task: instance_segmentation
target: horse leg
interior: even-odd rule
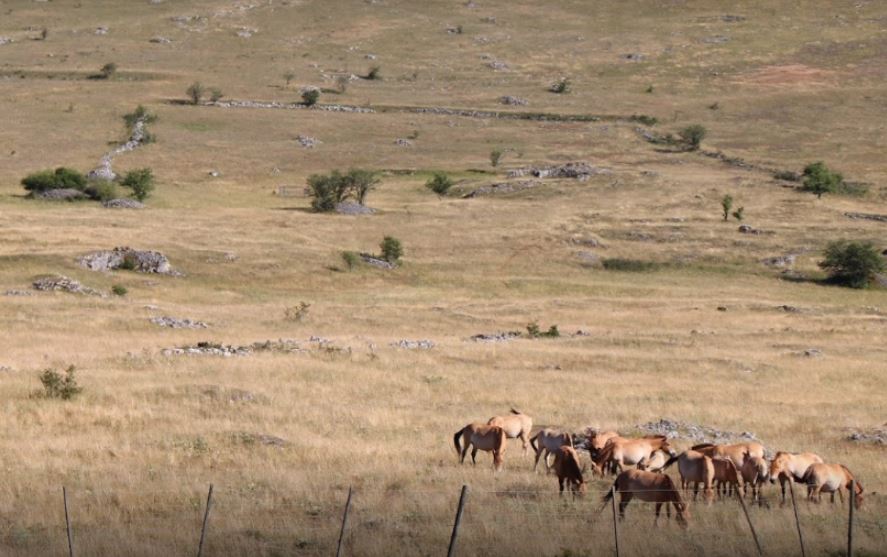
[[[471,454],[472,464],[475,465],[476,465],[476,455],[478,451],[478,449],[475,445],[475,447],[473,447]]]
[[[523,446],[523,453],[525,457],[528,453],[530,444],[529,443],[529,438],[528,434],[529,432],[522,430],[519,436],[520,436]]]
[[[470,446],[470,443],[466,443],[464,447],[461,452],[460,464],[463,464]]]
[[[633,496],[632,492],[621,492],[620,494],[619,513],[620,519],[624,521],[625,515],[625,509],[628,505]]]
[[[538,463],[544,451],[544,447],[539,447],[539,448],[536,453],[534,465],[533,469],[534,473],[535,473],[537,469]],[[546,470],[547,468],[547,454],[546,456]]]
[[[781,486],[782,502],[783,506],[786,502],[786,479],[780,476],[779,478],[780,486]]]
[[[558,478],[559,486],[559,493],[562,497],[563,495],[564,489],[565,477],[560,477]]]
[[[694,500],[695,502],[698,498],[699,486],[699,482],[694,482],[693,485]]]
[[[658,520],[659,520],[662,503],[661,502],[657,502],[655,506],[655,512],[654,527],[658,526]],[[668,508],[668,506],[665,507]]]
[[[839,488],[837,491],[838,491],[839,496],[842,507],[844,503],[843,490]],[[848,488],[848,498],[850,495],[849,489]]]
[[[550,473],[551,469],[551,465],[549,461],[549,458],[551,454],[551,450],[550,452],[547,448],[545,449],[544,450],[544,461],[546,472],[546,473]]]

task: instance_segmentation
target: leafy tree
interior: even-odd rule
[[[838,191],[843,182],[843,176],[839,173],[831,171],[822,161],[809,164],[803,169],[803,175],[804,181],[801,190],[815,193],[819,199],[825,193],[832,193]]]
[[[215,87],[210,89],[210,102],[218,102],[224,95],[220,88]]]
[[[683,128],[679,133],[680,137],[690,150],[698,150],[704,137],[706,136],[707,132],[706,128],[698,124],[692,125]]]
[[[384,259],[390,263],[394,264],[398,264],[403,254],[403,249],[400,241],[392,236],[385,236],[380,246],[382,257]]]
[[[731,213],[732,215],[736,220],[741,222],[744,218],[744,207],[741,206]]]
[[[432,191],[440,196],[446,195],[449,190],[453,185],[453,182],[445,173],[437,172],[426,182],[425,186]]]
[[[117,67],[116,63],[110,62],[107,63],[100,69],[99,76],[102,79],[108,79],[114,75],[117,71]]]
[[[828,272],[830,281],[854,288],[864,288],[874,280],[876,274],[884,272],[885,268],[885,259],[870,242],[839,240],[829,244],[825,250],[823,261],[819,262],[819,266]]]
[[[136,109],[132,112],[124,115],[123,118],[127,129],[131,129],[138,121],[142,121],[146,124],[154,123],[158,118],[156,114],[151,113],[142,105],[138,105]]]
[[[320,97],[320,91],[312,88],[313,89],[307,89],[301,93],[302,98],[304,105],[309,107],[315,105],[318,101]]]
[[[76,170],[65,167],[59,167],[54,170],[45,170],[30,174],[20,181],[26,190],[33,192],[40,192],[53,189],[63,189],[68,188],[82,191],[86,188],[87,182],[86,178],[83,174]]]
[[[186,93],[191,101],[192,104],[196,105],[200,103],[205,93],[205,87],[199,82],[195,82],[190,85],[186,91]]]
[[[490,154],[490,158],[491,166],[497,167],[504,153],[501,149],[497,148],[492,150]]]
[[[727,221],[729,217],[729,214],[733,204],[733,199],[731,195],[727,194],[722,198],[721,203],[722,208],[723,212],[723,220]]]
[[[150,168],[133,169],[126,174],[121,181],[122,186],[133,190],[132,196],[139,201],[143,201],[149,197],[154,188],[154,175]]]
[[[347,183],[346,187],[349,193],[353,195],[359,204],[364,205],[367,194],[381,182],[376,172],[359,169],[350,169],[345,177]]]

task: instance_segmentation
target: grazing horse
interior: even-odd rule
[[[648,436],[637,439],[628,439],[619,437],[611,439],[599,454],[598,459],[594,464],[600,474],[609,466],[615,465],[616,470],[620,472],[624,470],[626,466],[635,466],[646,459],[650,459],[656,451],[662,450],[671,454],[673,453],[665,436]]]
[[[823,463],[823,459],[814,453],[791,453],[779,451],[770,464],[769,474],[770,482],[775,483],[778,479],[781,485],[782,499],[784,504],[786,501],[786,484],[792,480],[798,483],[803,483],[803,478],[811,465],[819,463]]]
[[[578,455],[575,449],[569,445],[563,445],[554,451],[555,457],[553,466],[558,479],[560,495],[563,495],[565,483],[567,483],[574,496],[583,496],[586,492],[586,483],[583,477]]]
[[[697,451],[688,450],[675,457],[673,457],[665,464],[664,468],[671,466],[674,462],[678,462],[678,467],[681,478],[681,489],[686,491],[691,483],[693,484],[694,496],[694,500],[698,498],[699,484],[703,484],[704,493],[704,497],[708,499],[713,495],[712,488],[715,477],[715,469],[711,458]]]
[[[766,482],[769,477],[767,461],[761,457],[753,457],[746,453],[745,461],[740,469],[744,484],[743,494],[747,494],[749,484],[752,490],[752,501],[760,501],[761,487]]]
[[[503,463],[503,456],[506,449],[506,443],[507,437],[505,431],[500,427],[487,425],[480,423],[470,423],[454,434],[454,442],[456,450],[460,457],[460,463],[464,463],[468,448],[472,448],[471,456],[472,464],[476,464],[476,455],[478,450],[488,451],[493,453],[493,464],[496,471],[501,470]],[[460,447],[460,437],[462,440],[464,447]]]
[[[555,453],[564,445],[574,448],[573,438],[570,433],[548,428],[541,430],[529,440],[535,452],[535,461],[533,469],[535,471],[538,465],[538,462],[544,453],[544,459],[546,471],[550,469],[548,458],[550,454]]]
[[[666,505],[667,514],[670,519],[670,513],[669,502],[673,505],[677,514],[677,519],[682,525],[686,525],[689,518],[688,508],[669,475],[640,470],[632,469],[623,472],[618,475],[614,484],[615,490],[620,493],[619,511],[620,517],[624,519],[625,509],[633,498],[637,498],[642,501],[656,503],[654,526],[658,521],[662,505]],[[602,510],[613,497],[613,491],[609,491],[603,500]]]
[[[528,453],[529,445],[529,437],[533,422],[532,418],[519,411],[512,408],[511,414],[504,416],[494,416],[488,421],[488,425],[501,427],[505,431],[507,438],[520,438],[523,444],[523,451],[525,455]]]
[[[812,501],[820,502],[823,491],[831,494],[831,502],[834,503],[834,496],[837,491],[843,504],[844,499],[842,489],[846,489],[850,495],[850,482],[854,480],[854,488],[855,494],[854,502],[857,509],[863,504],[863,488],[846,466],[839,464],[814,463],[809,467],[803,479],[808,489],[808,498]]]
[[[743,481],[740,473],[733,461],[729,459],[717,457],[712,459],[715,472],[715,488],[719,497],[722,493],[725,495],[739,494],[739,490],[743,487]]]
[[[590,454],[594,457],[603,449],[610,440],[620,436],[616,431],[598,431],[592,428],[586,428],[587,440],[587,447]]]
[[[754,442],[725,445],[718,445],[706,443],[695,445],[691,449],[702,453],[712,458],[726,458],[732,461],[737,469],[741,467],[744,461],[746,452],[751,456],[764,457],[764,448],[762,444]]]

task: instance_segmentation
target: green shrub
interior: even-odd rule
[[[335,210],[335,206],[349,197],[353,197],[359,204],[364,204],[367,194],[379,184],[380,180],[375,172],[359,169],[351,169],[345,174],[335,171],[328,175],[312,175],[307,179],[308,193],[312,198],[311,206],[317,212],[327,212]]]
[[[374,66],[369,69],[368,73],[364,77],[365,79],[370,80],[381,80],[382,78],[380,71],[381,71],[380,66]]]
[[[789,181],[793,182],[797,182],[801,180],[801,175],[793,171],[783,170],[774,172],[773,176],[775,179]]]
[[[118,198],[118,192],[117,187],[114,182],[105,180],[98,179],[90,181],[84,191],[88,195],[94,200],[105,201]]]
[[[560,336],[560,334],[557,325],[551,325],[547,331],[541,330],[537,322],[528,323],[527,328],[528,336],[532,338],[555,338]]]
[[[289,71],[285,73],[284,72],[283,77],[285,81],[285,85],[287,88],[295,77],[295,73],[291,71]]]
[[[646,115],[640,114],[642,115],[632,115],[630,118],[631,121],[635,121],[647,126],[653,126],[658,123],[658,119],[654,117]]]
[[[82,392],[82,388],[77,384],[75,374],[75,366],[70,366],[65,370],[64,375],[52,369],[47,369],[43,371],[39,377],[44,389],[43,396],[46,398],[58,398],[64,400],[68,400]]]
[[[117,71],[117,67],[116,63],[111,62],[106,64],[100,69],[99,74],[100,79],[108,79],[114,75]]]
[[[721,201],[721,205],[723,213],[723,220],[727,221],[729,217],[729,214],[733,204],[733,199],[731,195],[728,194],[723,197]]]
[[[205,93],[205,89],[203,85],[199,82],[195,82],[189,86],[186,92],[192,104],[196,105],[200,103]]]
[[[124,115],[123,118],[127,129],[133,128],[138,121],[142,121],[146,124],[154,123],[157,119],[156,115],[151,113],[142,105],[138,105],[136,109],[132,112]]]
[[[369,192],[377,187],[381,181],[376,172],[360,169],[350,169],[345,176],[346,182],[346,189],[356,200],[359,204],[363,205],[366,197]]]
[[[320,97],[320,91],[316,89],[306,89],[301,95],[304,105],[309,107],[315,105],[318,101]]]
[[[870,242],[839,240],[829,244],[825,250],[823,260],[818,265],[829,273],[829,280],[834,283],[855,288],[864,288],[874,280],[876,274],[884,272],[885,268],[884,258]]]
[[[210,101],[215,103],[219,101],[224,95],[220,88],[215,87],[210,89]]]
[[[356,252],[350,251],[344,251],[340,253],[342,258],[346,266],[349,271],[359,266],[362,261],[360,257]]]
[[[804,181],[801,190],[815,193],[819,199],[825,193],[833,193],[839,190],[843,184],[843,176],[839,173],[831,171],[822,161],[809,164],[803,169],[803,175]]]
[[[132,196],[139,201],[143,201],[149,197],[154,188],[154,175],[150,168],[133,169],[126,173],[120,182],[122,186],[132,189]]]
[[[549,87],[549,91],[558,94],[565,94],[570,92],[571,88],[571,84],[568,78],[563,77],[556,81]]]
[[[661,266],[656,262],[646,261],[624,258],[607,258],[602,260],[602,266],[608,270],[628,272],[644,272],[656,270]]]
[[[286,321],[298,322],[302,322],[307,316],[309,312],[310,304],[300,300],[299,305],[286,308],[284,312]]]
[[[654,85],[650,84],[645,90],[646,93],[651,94],[654,92]]]
[[[501,149],[495,148],[497,149],[492,150],[490,154],[490,161],[492,167],[497,167],[504,153]]]
[[[111,289],[113,294],[117,296],[124,297],[128,292],[128,290],[124,285],[114,284]]]
[[[432,191],[440,196],[446,195],[449,190],[453,185],[453,182],[445,173],[437,172],[426,182],[425,186]]]
[[[134,271],[138,268],[138,261],[136,257],[131,254],[126,254],[121,263],[117,268],[118,270]]]
[[[397,239],[391,236],[385,236],[380,245],[382,258],[392,264],[398,264],[401,257],[402,257],[403,253],[401,242]]]
[[[744,217],[744,207],[741,206],[731,213],[734,218],[738,221],[743,221]]]
[[[21,183],[26,190],[33,192],[40,192],[53,189],[71,188],[82,191],[86,188],[87,182],[85,175],[76,170],[64,167],[59,167],[54,170],[45,170],[30,174],[22,179]]]
[[[679,133],[681,139],[689,150],[698,150],[704,137],[706,136],[707,132],[706,128],[698,124],[697,124],[684,127]]]

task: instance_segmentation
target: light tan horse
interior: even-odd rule
[[[505,432],[508,438],[520,438],[523,445],[523,451],[525,455],[529,452],[529,438],[533,423],[532,418],[513,408],[511,408],[511,414],[503,416],[494,416],[488,421],[488,425],[501,427]]]
[[[704,497],[709,500],[713,494],[712,489],[715,477],[715,472],[714,465],[711,458],[697,451],[689,450],[669,459],[664,468],[670,467],[674,462],[678,462],[678,467],[681,478],[681,489],[686,491],[691,483],[693,484],[694,496],[694,500],[698,498],[699,485],[702,484],[704,491]]]
[[[535,471],[538,465],[540,458],[544,455],[544,461],[546,472],[550,468],[548,459],[549,455],[558,451],[562,446],[566,445],[570,447],[574,447],[573,438],[570,433],[550,428],[546,428],[541,430],[529,440],[535,452],[535,461],[533,469]]]
[[[709,443],[697,444],[690,449],[703,453],[712,458],[726,458],[732,461],[737,469],[741,468],[747,452],[751,456],[764,457],[764,448],[762,444],[755,442],[749,442],[724,445],[718,445]]]
[[[670,510],[669,503],[673,505],[676,511],[679,523],[686,525],[689,518],[689,512],[686,504],[682,499],[680,492],[668,475],[641,470],[633,469],[622,472],[618,475],[614,484],[615,490],[620,493],[619,511],[620,517],[624,519],[625,509],[632,499],[636,498],[642,501],[656,503],[655,509],[656,517],[654,521],[654,526],[658,521],[662,505],[666,505],[667,514],[670,519]],[[613,492],[609,491],[603,500],[602,511],[613,496]]]
[[[501,427],[488,425],[480,423],[470,423],[454,434],[454,442],[456,450],[460,457],[460,463],[464,463],[467,451],[472,448],[471,456],[472,464],[476,464],[476,455],[478,450],[493,452],[493,464],[496,471],[501,470],[503,463],[507,437],[505,432]],[[460,437],[464,446],[460,446]]]
[[[831,502],[834,503],[835,492],[839,494],[842,504],[844,500],[843,489],[847,490],[849,496],[850,488],[850,482],[854,480],[854,502],[857,509],[863,504],[863,488],[846,466],[839,464],[814,463],[809,467],[803,479],[808,489],[808,498],[812,501],[820,502],[823,491],[831,494]]]
[[[739,491],[743,486],[742,476],[733,461],[729,459],[717,457],[712,459],[715,472],[715,489],[718,496],[735,494],[739,495]]]
[[[779,451],[770,463],[769,476],[771,483],[780,482],[783,503],[786,503],[786,485],[789,481],[793,481],[797,483],[803,483],[803,478],[811,465],[819,463],[823,463],[823,459],[814,453],[792,453]]]
[[[646,470],[654,472],[662,472],[671,456],[669,453],[663,450],[657,450],[648,458],[642,459],[642,461],[637,464],[637,469]]]
[[[619,437],[618,433],[614,431],[598,431],[592,428],[586,428],[587,439],[586,442],[588,450],[593,457],[604,448],[608,441],[615,437]]]
[[[568,484],[570,490],[574,496],[583,496],[586,492],[587,487],[583,476],[578,454],[572,446],[567,445],[563,445],[554,452],[555,457],[553,466],[558,479],[560,495],[563,495],[565,483]]]
[[[761,488],[769,478],[768,465],[766,460],[761,457],[752,457],[746,453],[746,458],[740,470],[744,484],[744,488],[743,493],[747,495],[748,487],[751,486],[752,494],[752,501],[761,501]]]
[[[597,461],[593,461],[597,471],[601,474],[612,465],[620,472],[624,470],[626,466],[636,466],[645,459],[650,459],[656,451],[662,450],[672,454],[673,452],[666,437],[661,436],[648,436],[636,439],[628,439],[619,437],[611,439],[600,452]]]

